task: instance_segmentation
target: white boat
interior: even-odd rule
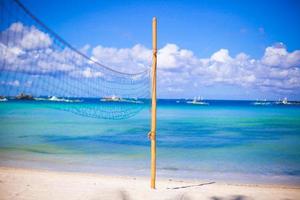
[[[185,102],[188,104],[203,105],[209,105],[209,103],[207,102],[205,102],[201,99],[203,98],[198,97],[197,99],[196,97],[192,100],[194,101],[189,101]]]
[[[282,101],[282,104],[289,104],[288,100],[286,99],[288,98],[284,98]]]
[[[130,99],[132,98],[125,99],[118,97],[114,95],[110,97],[105,97],[99,100],[102,102],[121,102],[130,103],[139,104],[143,104],[144,102],[137,99],[139,98],[134,98]]]
[[[118,102],[122,100],[121,98],[114,95],[110,96],[112,97],[105,97],[100,99],[100,101],[105,102]]]
[[[63,99],[59,99],[58,97],[54,96],[51,97],[47,100],[52,101],[63,101]]]
[[[4,102],[8,101],[7,98],[3,97],[1,97],[0,100],[0,102]]]
[[[282,100],[278,100],[280,101],[276,102],[276,104],[283,105],[288,105],[292,103],[288,102],[288,99],[286,97]]]

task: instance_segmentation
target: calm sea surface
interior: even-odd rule
[[[157,155],[158,177],[177,178],[187,178],[211,180],[227,180],[246,182],[300,184],[300,106],[294,105],[275,105],[256,106],[250,101],[208,101],[209,105],[196,105],[188,104],[183,100],[158,100]],[[113,120],[90,118],[73,114],[62,109],[54,109],[46,103],[40,103],[33,101],[12,101],[0,102],[0,166],[30,167],[35,168],[74,171],[94,172],[123,175],[149,175],[150,157],[150,143],[147,137],[150,125],[150,114],[148,104],[143,105],[145,108],[135,116],[125,120]],[[67,104],[60,104],[60,108]]]

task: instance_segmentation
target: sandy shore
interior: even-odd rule
[[[3,200],[60,200],[78,199],[97,200],[148,200],[152,199],[181,200],[205,199],[216,200],[248,200],[252,199],[263,200],[296,200],[300,199],[300,186],[278,186],[256,185],[234,184],[228,184],[215,182],[187,181],[160,179],[157,182],[157,189],[153,190],[149,189],[149,179],[142,177],[117,177],[93,174],[61,172],[27,169],[8,168],[0,167],[0,199]]]

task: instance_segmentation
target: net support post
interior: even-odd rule
[[[156,88],[157,60],[157,21],[156,17],[153,17],[152,24],[152,46],[153,50],[152,65],[152,96],[151,117],[151,133],[150,137],[151,141],[151,189],[155,189],[156,183],[156,109],[157,111],[156,104],[156,99],[157,97],[156,92]]]

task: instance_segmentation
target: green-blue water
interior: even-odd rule
[[[158,176],[172,178],[176,177],[217,180],[227,180],[251,182],[284,183],[295,183],[300,184],[300,106],[286,105],[255,106],[249,101],[209,101],[209,106],[192,105],[186,104],[182,99],[179,104],[174,100],[158,100],[157,154]],[[32,101],[9,101],[0,103],[0,166],[15,166],[74,171],[100,172],[115,174],[149,175],[150,157],[150,143],[147,137],[150,124],[149,111],[148,107],[132,118],[124,120],[104,120],[79,116],[59,109],[54,109]]]

